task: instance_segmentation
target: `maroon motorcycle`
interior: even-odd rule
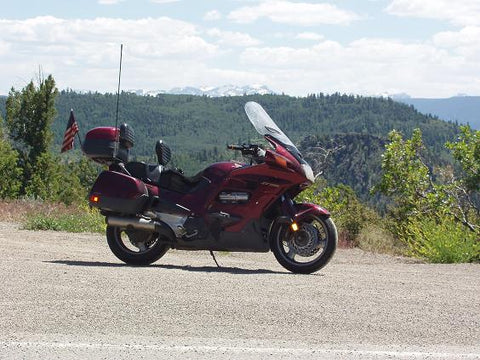
[[[109,247],[118,258],[128,264],[143,265],[155,262],[170,249],[223,251],[264,252],[272,251],[280,264],[294,273],[311,273],[324,267],[334,254],[337,244],[337,231],[328,211],[318,205],[293,202],[294,197],[314,182],[313,172],[291,140],[283,133],[260,105],[249,101],[245,106],[247,116],[255,128],[271,145],[272,149],[264,149],[258,145],[232,145],[227,147],[251,159],[250,164],[245,164],[234,161],[214,163],[193,177],[187,177],[179,170],[166,168],[171,156],[170,148],[160,140],[156,144],[157,164],[148,164],[141,162],[128,162],[129,150],[134,144],[133,131],[126,123],[119,127],[101,127],[90,130],[86,135],[82,151],[92,160],[109,166],[109,170],[101,173],[92,187],[89,197],[90,205],[99,209],[106,218],[107,227],[106,234]]]

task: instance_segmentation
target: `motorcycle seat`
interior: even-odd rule
[[[180,193],[189,193],[195,191],[199,186],[210,182],[203,175],[203,170],[194,176],[190,177],[186,177],[179,171],[175,169],[167,169],[161,165],[147,164],[143,162],[130,162],[125,165],[126,170],[130,173],[130,175],[141,180],[146,183],[158,186],[161,188]]]
[[[144,182],[154,184],[158,184],[162,170],[163,170],[161,165],[149,164],[142,162],[130,162],[126,164],[125,163],[125,167],[130,174],[130,175],[143,181]]]
[[[173,191],[181,193],[188,193],[192,192],[196,190],[201,186],[209,182],[203,175],[203,170],[194,176],[188,178],[178,171],[173,169],[166,169],[161,172],[160,177],[159,183],[160,188],[162,188]]]

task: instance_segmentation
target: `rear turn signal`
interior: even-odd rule
[[[89,201],[90,199],[90,202],[94,203],[98,203],[100,199],[98,195],[91,195]]]

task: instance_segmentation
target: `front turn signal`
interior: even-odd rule
[[[293,222],[290,227],[293,232],[295,232],[299,230],[298,224],[294,222]]]
[[[287,161],[284,157],[276,155],[274,155],[275,161],[275,163],[281,167],[286,168],[287,168]]]

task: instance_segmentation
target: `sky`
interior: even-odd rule
[[[117,88],[120,44],[124,45],[121,89],[168,90],[174,87],[212,87],[230,84],[241,86],[258,84],[265,85],[276,92],[296,96],[303,96],[314,93],[342,93],[372,96],[405,93],[413,97],[442,98],[463,94],[480,96],[480,0],[319,0],[48,0],[0,0],[0,94],[7,95],[11,88],[20,89],[41,74],[54,76],[59,89],[85,90],[115,93]]]

